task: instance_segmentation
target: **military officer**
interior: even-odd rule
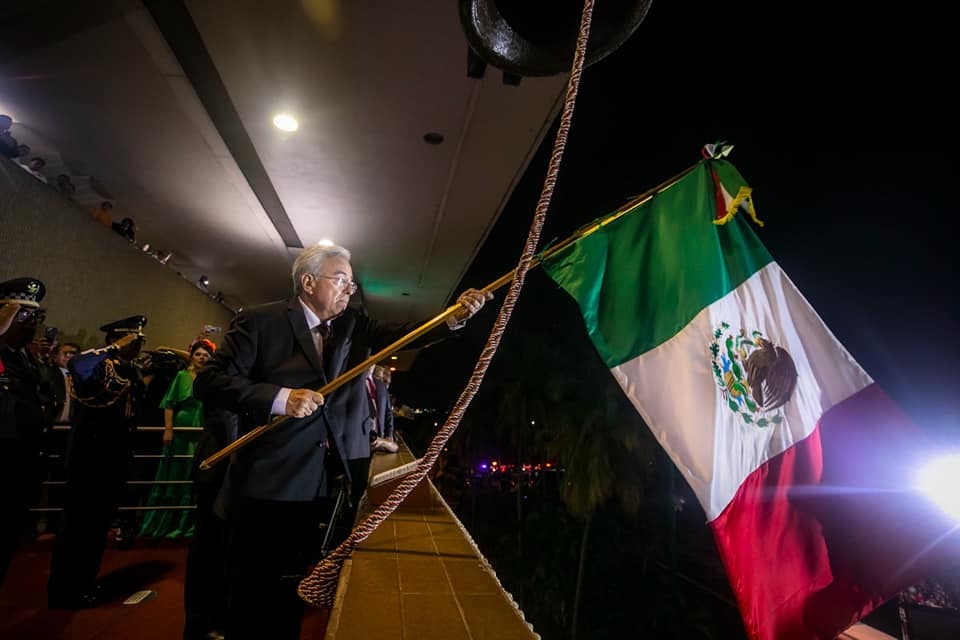
[[[45,295],[45,285],[36,278],[24,277],[0,283],[0,583],[6,573],[24,528],[24,517],[41,480],[40,445],[43,432],[52,425],[53,410],[50,381],[35,358],[26,350],[46,312],[39,306]]]
[[[143,379],[134,362],[145,340],[142,331],[147,322],[146,316],[136,315],[104,325],[99,329],[106,333],[106,347],[82,352],[68,363],[71,376],[71,397],[74,403],[73,427],[67,453],[65,503],[63,521],[55,544],[48,587],[48,602],[51,608],[75,609],[95,606],[101,598],[96,582],[111,520],[125,489],[130,453],[131,432],[135,427],[136,414],[144,393]]]

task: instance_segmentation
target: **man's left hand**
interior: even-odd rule
[[[479,290],[471,288],[463,292],[458,298],[458,303],[462,308],[453,314],[448,322],[452,328],[461,326],[465,322],[481,310],[486,301],[492,300],[494,296],[492,292]]]

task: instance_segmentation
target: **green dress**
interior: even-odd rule
[[[202,427],[203,411],[202,403],[193,397],[193,377],[189,371],[181,370],[177,374],[160,404],[161,409],[174,409],[173,427]],[[155,480],[190,480],[193,462],[192,458],[201,432],[175,432],[170,455],[161,459]],[[192,536],[194,524],[193,511],[186,510],[169,510],[147,511],[140,532],[140,536],[175,538],[183,536]],[[192,504],[192,486],[188,484],[154,484],[148,499],[147,506],[185,506]],[[173,457],[186,454],[191,457]]]

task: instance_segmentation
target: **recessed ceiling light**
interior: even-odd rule
[[[435,132],[427,132],[423,137],[424,141],[428,143],[428,144],[437,145],[441,144],[444,140],[444,136],[442,134]]]
[[[328,247],[334,246],[335,243],[331,240],[327,239],[322,239],[317,242],[318,247],[319,246]]]
[[[287,132],[292,132],[298,130],[298,121],[292,116],[288,114],[277,114],[273,119],[273,124],[280,129]]]

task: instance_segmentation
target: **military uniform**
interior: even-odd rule
[[[140,336],[147,319],[142,316],[134,316],[101,327],[110,343],[107,347],[84,352],[71,359],[68,366],[71,376],[71,397],[74,403],[73,426],[67,452],[64,520],[54,548],[48,591],[50,608],[74,608],[94,606],[98,600],[96,581],[112,517],[125,491],[132,433],[135,428],[137,411],[144,394],[144,385],[140,372],[132,361],[141,341],[121,350],[112,342],[126,334],[135,333]]]
[[[32,338],[44,314],[39,305],[46,292],[42,282],[34,278],[19,278],[0,283],[0,305],[19,304],[21,308],[8,330],[0,338],[0,582],[5,575],[24,529],[25,516],[31,500],[35,498],[41,479],[40,444],[43,433],[52,425],[54,408],[49,378],[44,373],[41,365],[24,347]]]

